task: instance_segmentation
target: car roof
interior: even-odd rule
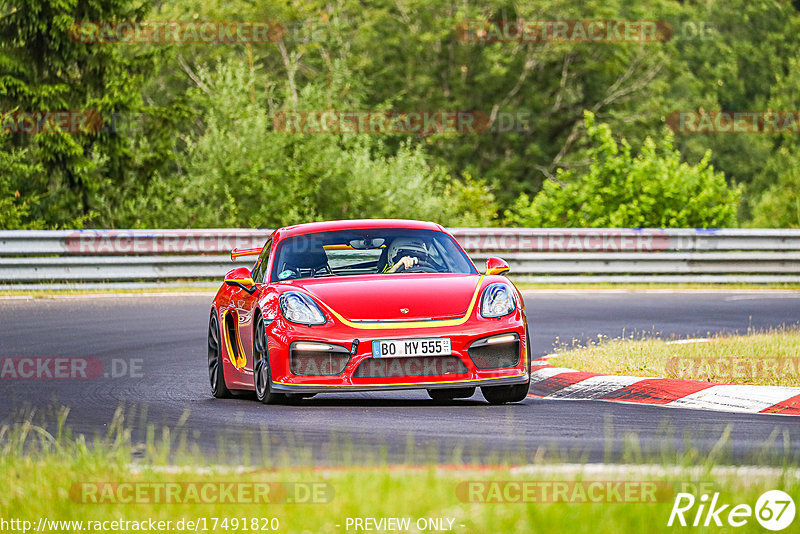
[[[285,238],[298,235],[321,232],[354,229],[377,228],[402,228],[441,231],[444,230],[441,225],[433,222],[412,220],[396,219],[354,219],[350,220],[342,220],[318,222],[307,223],[290,226],[278,229],[277,232],[281,238]]]

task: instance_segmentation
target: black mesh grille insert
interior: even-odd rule
[[[290,350],[290,369],[293,374],[301,376],[331,376],[341,374],[344,370],[350,359],[350,353],[332,352],[306,351]]]
[[[458,358],[454,356],[431,356],[426,357],[380,358],[367,358],[359,365],[354,374],[355,377],[367,377],[371,378],[390,377],[415,376],[454,375],[468,372],[466,365]]]
[[[502,343],[494,345],[486,345],[469,348],[468,353],[474,364],[479,369],[494,369],[511,367],[515,366],[519,363],[520,355],[520,345],[519,341],[508,343]]]

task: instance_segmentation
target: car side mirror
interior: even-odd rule
[[[257,287],[252,278],[250,270],[245,267],[238,267],[228,272],[225,277],[224,281],[226,285],[240,288],[246,291],[250,294],[254,293]]]
[[[509,265],[503,259],[496,257],[489,257],[486,261],[486,275],[499,275],[506,274],[510,269]]]

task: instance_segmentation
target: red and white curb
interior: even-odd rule
[[[657,405],[676,408],[700,409],[731,412],[788,415],[800,415],[800,387],[788,387],[745,385],[728,385],[686,380],[606,375],[551,366],[544,360],[534,360],[532,364],[530,396],[537,398],[565,400],[597,400]]]

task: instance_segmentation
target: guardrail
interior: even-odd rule
[[[458,228],[450,230],[480,267],[487,257],[497,254],[509,262],[513,280],[560,283],[591,282],[800,282],[800,230],[730,229],[706,230],[686,229],[539,229]],[[221,278],[232,266],[228,253],[231,249],[262,246],[271,229],[201,229],[197,230],[106,230],[0,231],[0,281],[6,285],[23,283],[197,280]]]

